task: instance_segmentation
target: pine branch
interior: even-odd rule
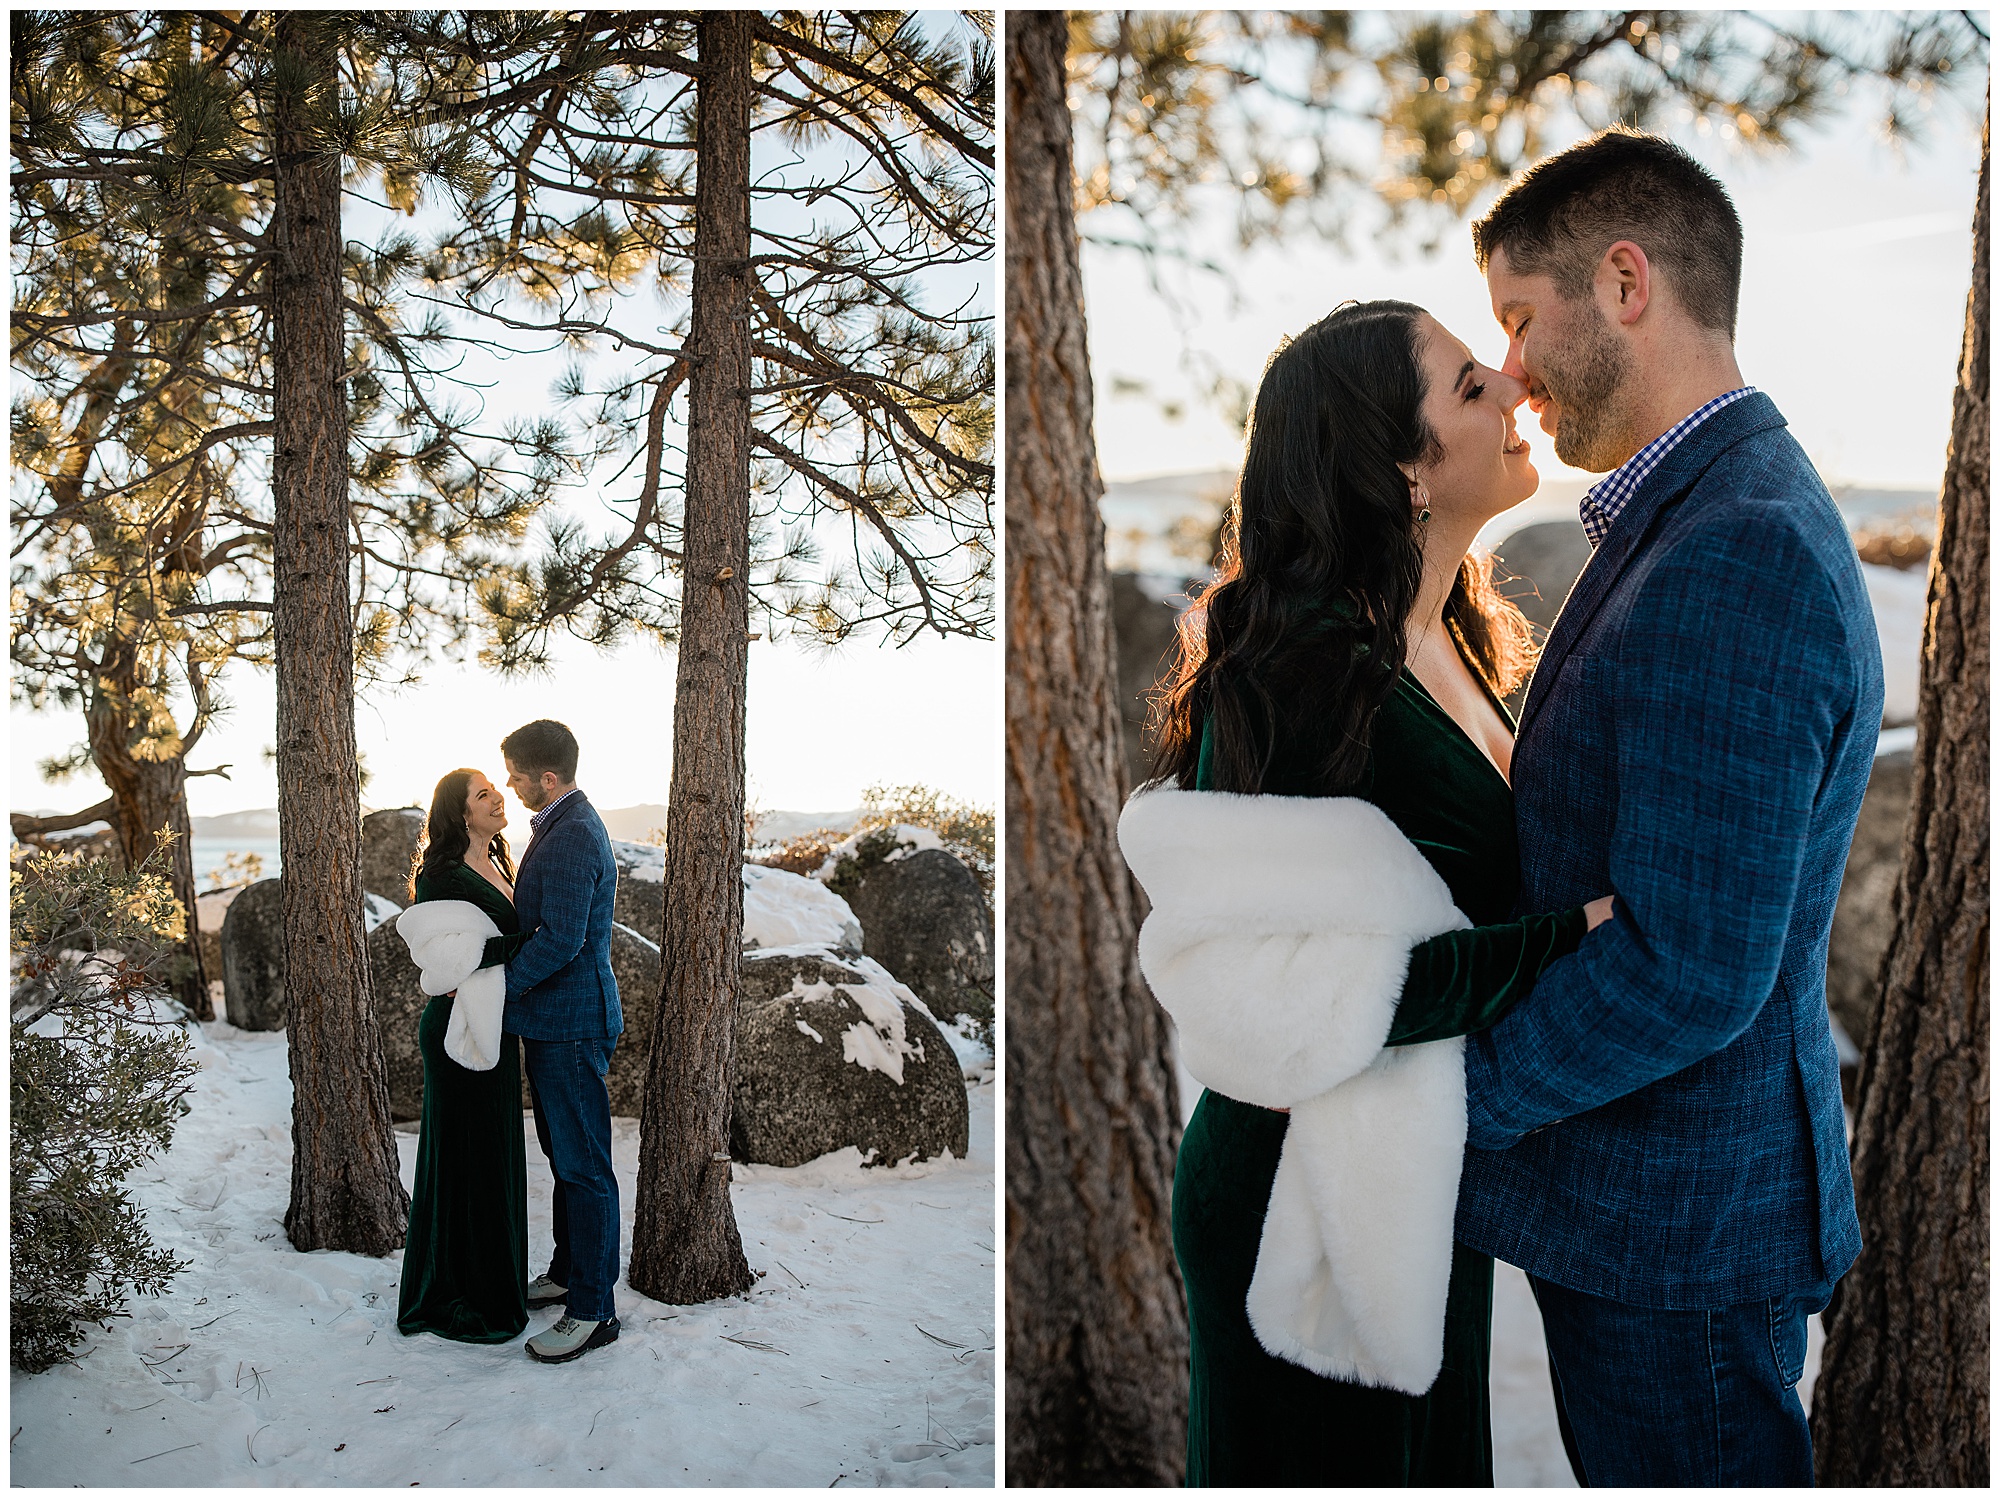
[[[990,170],[995,164],[994,152],[940,117],[912,92],[838,54],[793,33],[778,28],[760,16],[755,27],[757,37],[778,51],[806,57],[828,70],[862,83],[901,104],[962,154]]]
[[[810,101],[798,99],[767,82],[758,84],[758,92],[792,105],[802,114],[819,121],[856,141],[895,182],[906,200],[915,205],[940,232],[950,234],[954,230],[930,198],[911,178],[895,145],[879,135],[874,123],[864,115],[832,111]],[[804,80],[804,75],[795,68],[788,68],[797,76]]]
[[[271,435],[275,424],[267,420],[240,423],[212,430],[191,450],[133,480],[112,489],[95,492],[77,503],[87,505],[100,505],[154,483],[200,457],[217,446],[253,437]],[[68,518],[77,506],[64,504],[37,518],[43,524],[61,518]]]
[[[875,504],[792,449],[760,429],[752,428],[751,445],[769,453],[794,471],[836,497],[853,512],[866,519],[902,563],[921,600],[924,617],[923,621],[942,636],[955,632],[966,633],[970,630],[949,630],[939,621],[928,580],[916,558],[912,556],[894,527]]]
[[[34,337],[41,338],[69,329],[97,326],[128,320],[146,324],[174,323],[209,315],[219,311],[263,306],[265,299],[259,296],[238,294],[221,297],[199,305],[183,309],[163,310],[132,308],[59,317],[18,309],[13,313],[14,323],[27,327]],[[30,340],[15,343],[12,351],[17,358],[29,345]]]
[[[953,404],[952,400],[929,396],[891,378],[836,365],[816,364],[792,355],[779,346],[758,341],[752,349],[761,358],[818,376],[814,384],[838,390],[856,407],[863,406],[891,422],[935,460],[961,472],[969,478],[991,480],[995,473],[994,466],[960,454],[922,429],[901,402],[882,394],[868,400],[876,387],[903,392],[938,407]]]

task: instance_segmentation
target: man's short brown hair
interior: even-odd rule
[[[537,720],[514,731],[501,741],[501,750],[511,768],[522,770],[537,778],[544,772],[554,772],[563,785],[575,782],[580,747],[571,731],[562,723],[552,720]]]
[[[1525,274],[1550,276],[1563,296],[1573,299],[1586,295],[1604,251],[1621,238],[1639,244],[1694,322],[1733,337],[1741,278],[1743,237],[1740,221],[1722,184],[1682,149],[1660,137],[1616,125],[1535,165],[1473,225],[1475,259],[1483,272],[1496,251],[1505,248],[1509,268]]]

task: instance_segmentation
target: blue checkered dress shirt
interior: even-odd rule
[[[1585,493],[1579,504],[1580,519],[1593,548],[1599,546],[1628,502],[1659,464],[1705,420],[1730,404],[1756,393],[1753,387],[1746,386],[1721,395],[1694,411]]]
[[[534,832],[538,832],[541,826],[560,804],[569,796],[576,793],[577,788],[573,785],[571,789],[547,803],[538,811],[532,813],[530,819],[531,837]]]

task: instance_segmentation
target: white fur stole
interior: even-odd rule
[[[1420,1395],[1440,1371],[1457,1189],[1466,1132],[1462,1039],[1384,1049],[1413,944],[1469,925],[1435,871],[1381,810],[1359,799],[1250,796],[1156,788],[1132,797],[1119,820],[1120,849],[1153,904],[1139,936],[1140,968],[1177,1026],[1182,1064],[1202,1083],[1235,1100],[1292,1111],[1246,1306],[1252,1329],[1267,1352],[1328,1376]]]
[[[498,1062],[505,997],[505,967],[479,968],[486,940],[501,934],[492,919],[472,901],[436,900],[414,904],[400,913],[395,924],[421,971],[420,985],[424,994],[435,995],[457,990],[443,1043],[446,1054],[459,1065],[473,1071],[491,1070]]]

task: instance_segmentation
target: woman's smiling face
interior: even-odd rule
[[[466,821],[474,849],[482,849],[507,825],[507,815],[502,794],[483,774],[474,772],[467,783]]]
[[[1540,484],[1527,441],[1516,430],[1514,414],[1527,394],[1521,381],[1476,360],[1465,344],[1426,314],[1419,320],[1419,358],[1427,384],[1422,416],[1443,452],[1434,462],[1416,464],[1416,476],[1428,491],[1434,518],[1466,521],[1476,526],[1530,497]]]

